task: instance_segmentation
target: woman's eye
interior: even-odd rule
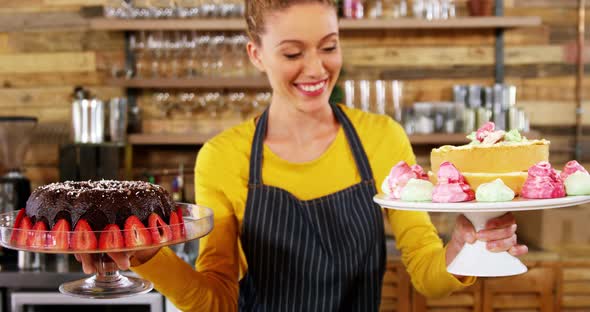
[[[333,46],[324,48],[322,49],[326,52],[331,52],[335,50],[336,50],[337,46]]]
[[[301,55],[301,53],[292,53],[290,54],[284,54],[284,56],[288,59],[295,59]]]

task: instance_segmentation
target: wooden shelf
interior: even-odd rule
[[[216,135],[218,133],[209,133],[203,134],[196,133],[187,135],[181,134],[133,134],[129,135],[128,142],[132,145],[197,145],[202,144]],[[464,134],[431,134],[429,135],[411,135],[410,140],[412,144],[421,145],[438,144],[436,145],[447,144],[464,144],[468,142]]]
[[[205,143],[208,140],[212,138],[218,133],[213,132],[211,133],[204,133],[182,134],[130,134],[128,137],[128,143],[132,145],[197,145]]]
[[[197,77],[195,78],[175,78],[141,79],[110,79],[106,81],[106,85],[130,88],[150,89],[165,88],[189,88],[202,89],[223,88],[256,89],[271,88],[266,77],[209,77]]]
[[[407,18],[386,20],[372,19],[357,20],[351,19],[340,19],[340,29],[351,30],[361,30],[365,29],[369,30],[384,29],[488,29],[503,28],[530,27],[541,26],[541,17],[492,17],[463,17],[445,20],[437,20],[431,21],[413,18]]]
[[[469,141],[466,137],[467,134],[459,133],[448,134],[440,133],[435,133],[433,134],[421,134],[409,135],[409,138],[412,145],[459,145],[468,143]]]
[[[133,134],[129,135],[128,140],[129,144],[134,145],[199,145],[204,143],[208,140],[215,136],[218,132],[212,132],[208,133],[180,134]],[[410,140],[413,145],[433,145],[438,146],[447,144],[448,145],[457,145],[469,143],[466,137],[466,134],[459,133],[453,134],[449,134],[435,133],[437,134],[411,135],[409,136]],[[540,133],[534,131],[522,134],[529,139],[536,139],[540,138]]]
[[[489,16],[491,17],[463,17],[446,20],[437,20],[431,21],[413,18],[387,19],[340,19],[340,30],[346,30],[426,29],[485,29],[527,27],[541,26],[542,22],[541,17],[531,16],[516,17],[518,16],[502,17]],[[156,19],[121,19],[91,18],[89,24],[91,29],[102,30],[188,30],[211,31],[242,31],[246,29],[244,19]]]

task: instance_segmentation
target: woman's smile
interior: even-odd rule
[[[326,91],[328,84],[329,79],[326,79],[314,82],[298,83],[294,83],[294,85],[304,96],[309,97],[316,97],[323,94]]]

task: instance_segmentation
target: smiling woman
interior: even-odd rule
[[[131,256],[132,270],[154,283],[156,288],[182,310],[229,311],[378,311],[385,265],[385,244],[382,209],[372,202],[376,192],[375,181],[383,181],[392,166],[401,160],[414,165],[415,158],[407,136],[400,125],[387,116],[373,114],[329,103],[329,98],[338,78],[342,65],[336,8],[331,1],[246,0],[246,16],[250,40],[247,49],[251,62],[268,77],[273,93],[270,107],[264,113],[220,134],[205,144],[199,152],[195,170],[195,195],[198,204],[211,208],[214,213],[214,230],[200,242],[200,253],[194,270],[167,248],[132,254],[111,254],[119,266],[127,267]],[[388,210],[387,215],[407,269],[417,290],[429,296],[443,296],[473,283],[475,278],[450,275],[446,268],[466,242],[473,242],[476,235],[470,223],[463,217],[459,218],[451,243],[444,247],[426,213]],[[521,254],[527,249],[515,249],[514,218],[509,214],[490,223],[490,227],[478,233],[478,237],[493,242],[494,250]]]
[[[248,46],[248,52],[253,63],[260,70],[266,73],[273,88],[275,99],[282,99],[276,106],[292,106],[286,110],[299,110],[303,112],[322,110],[329,112],[330,108],[325,105],[338,78],[342,64],[342,58],[339,45],[337,10],[328,2],[313,2],[306,5],[292,5],[265,16],[258,13],[253,14],[253,18],[248,19],[248,24],[254,27],[248,31],[252,39]],[[246,8],[256,13],[261,9],[254,7],[255,1]]]

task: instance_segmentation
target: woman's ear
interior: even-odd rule
[[[261,51],[260,49],[256,44],[251,41],[250,40],[247,44],[247,52],[250,60],[253,65],[261,72],[265,72],[264,66],[261,60],[260,53],[261,55]]]

